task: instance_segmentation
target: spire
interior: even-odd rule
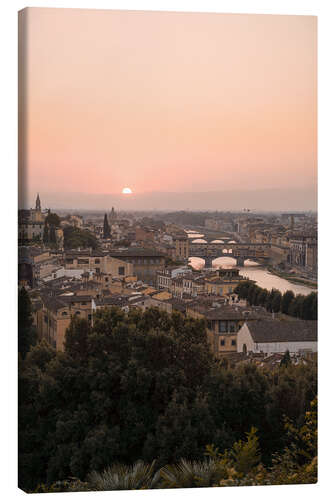
[[[36,204],[36,209],[37,211],[41,211],[41,204],[40,200],[39,193],[37,193]]]

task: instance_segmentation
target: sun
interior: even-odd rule
[[[124,187],[122,190],[122,194],[132,194],[132,192],[131,188],[127,187]]]

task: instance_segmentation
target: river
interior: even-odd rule
[[[241,275],[255,281],[258,286],[269,290],[275,288],[279,290],[283,293],[288,290],[292,290],[296,294],[300,294],[307,295],[315,290],[312,288],[302,285],[292,283],[285,279],[270,273],[267,269],[252,261],[246,260],[244,266],[239,268]],[[226,267],[236,267],[236,261],[231,257],[221,257],[213,260],[213,268]],[[202,269],[204,266],[204,260],[197,257],[191,257],[190,260],[191,265],[196,269]],[[204,235],[192,232],[189,236],[192,240],[197,239],[201,239]]]

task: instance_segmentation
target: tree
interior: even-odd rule
[[[65,489],[86,488],[87,477],[94,471],[106,480],[114,481],[115,463],[124,464],[124,478],[119,477],[119,484],[130,484],[132,465],[140,461],[149,466],[156,458],[156,467],[177,466],[185,461],[190,476],[194,470],[198,475],[195,486],[211,483],[212,474],[206,462],[201,461],[206,443],[213,443],[221,449],[223,456],[228,449],[227,464],[217,458],[219,473],[216,482],[228,480],[234,485],[240,483],[263,484],[258,475],[260,466],[264,467],[268,478],[273,453],[281,452],[289,440],[284,424],[284,415],[296,424],[302,426],[304,415],[317,391],[316,363],[266,370],[252,364],[223,366],[213,360],[208,348],[204,321],[187,318],[180,313],[170,314],[155,308],[125,312],[116,307],[96,311],[92,325],[75,317],[66,332],[65,352],[57,352],[44,341],[35,346],[19,364],[19,451],[20,487],[26,490],[46,491],[56,483]],[[248,473],[243,472],[251,461],[256,463],[255,439],[244,438],[251,427],[255,427],[260,444],[262,465],[254,465]],[[74,483],[65,485],[71,477],[77,478]],[[150,479],[141,487],[151,487]],[[109,470],[109,475],[103,476],[104,470]]]
[[[50,226],[55,226],[53,227],[59,228],[61,223],[61,219],[60,218],[56,213],[51,213],[49,210],[48,214],[45,219],[45,223]]]
[[[104,216],[103,231],[103,238],[105,239],[109,239],[111,236],[111,232],[107,216],[106,212]]]
[[[280,311],[281,305],[282,294],[281,293],[279,290],[273,290],[273,296],[272,300],[271,305],[272,312],[275,312],[276,313]]]
[[[265,307],[267,299],[269,293],[267,289],[260,289],[260,293],[259,291],[257,302],[258,300],[258,305]]]
[[[302,314],[303,303],[305,298],[304,295],[298,294],[290,303],[288,310],[288,314],[292,316],[300,318]]]
[[[317,293],[313,292],[306,296],[305,296],[302,304],[301,311],[301,318],[307,320],[316,320],[317,318]]]
[[[63,229],[64,234],[64,249],[85,248],[91,248],[95,249],[98,248],[98,242],[94,234],[87,230],[82,230],[82,229],[70,226],[68,226]]]
[[[65,338],[65,342],[64,346],[67,353],[74,358],[77,358],[83,360],[87,355],[87,341],[90,330],[90,325],[86,319],[81,319],[74,317],[66,331]]]
[[[45,221],[44,225],[43,238],[43,242],[46,246],[48,244],[49,240],[49,227],[47,222]]]
[[[288,290],[283,294],[281,302],[281,312],[285,314],[288,314],[289,312],[289,307],[292,301],[294,300],[295,296],[294,292],[290,290]]]
[[[32,310],[30,298],[25,288],[24,287],[19,290],[18,299],[18,350],[22,357],[24,359],[33,344],[34,345],[36,342],[36,333],[32,325],[33,321],[32,316]]]
[[[56,243],[56,237],[55,226],[53,225],[50,226],[49,235],[49,243],[55,245]]]

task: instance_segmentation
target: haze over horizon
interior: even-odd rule
[[[299,16],[158,12],[38,8],[27,8],[25,12],[25,23],[20,24],[20,154],[20,206],[32,207],[37,191],[41,195],[43,206],[70,208],[106,208],[112,205],[120,209],[241,209],[245,207],[269,210],[315,210],[317,173],[317,85],[316,76],[317,64],[316,17]],[[120,195],[124,187],[132,188],[134,195]]]
[[[296,189],[285,192],[279,188],[269,190],[252,190],[243,191],[239,190],[225,191],[213,191],[204,193],[188,192],[162,192],[142,193],[125,196],[115,193],[103,194],[81,193],[48,193],[39,192],[43,207],[50,208],[54,210],[59,209],[110,210],[113,205],[118,210],[133,210],[162,211],[189,210],[193,211],[204,210],[238,211],[246,208],[256,211],[317,211],[317,196],[316,189]],[[284,202],[287,193],[293,201],[288,204]],[[34,206],[34,199],[31,199],[30,207]]]

